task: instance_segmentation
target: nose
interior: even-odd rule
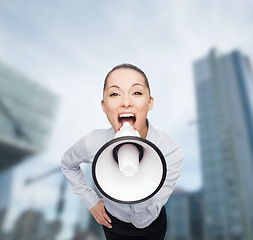
[[[126,95],[122,96],[122,99],[121,106],[125,108],[128,108],[132,106],[132,102],[130,97]]]

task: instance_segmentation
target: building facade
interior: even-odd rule
[[[0,62],[0,239],[3,229],[4,219],[8,210],[11,197],[12,177],[12,167],[22,162],[27,157],[44,150],[46,146],[49,135],[53,126],[56,111],[58,103],[58,96],[40,85]]]
[[[0,171],[10,167],[16,164],[29,155],[39,152],[45,148],[49,134],[53,126],[54,119],[58,103],[58,97],[50,91],[0,62],[0,154]]]
[[[203,221],[202,202],[203,200],[202,195],[202,191],[191,192],[187,192],[176,188],[170,197],[166,206],[168,214],[167,215],[168,225],[167,234],[165,239],[176,240],[203,240]]]
[[[195,87],[197,102],[198,125],[200,145],[203,182],[204,212],[204,234],[206,239],[215,240],[249,240],[253,239],[252,228],[253,230],[253,189],[251,185],[253,180],[253,78],[248,58],[242,55],[239,50],[225,55],[219,55],[215,50],[211,50],[207,56],[199,60],[194,63],[194,69]]]

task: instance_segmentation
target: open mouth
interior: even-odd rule
[[[124,122],[128,122],[133,126],[136,120],[136,118],[134,114],[130,113],[123,113],[125,114],[120,114],[118,118],[118,122],[122,125]]]

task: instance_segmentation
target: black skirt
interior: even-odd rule
[[[111,229],[104,226],[103,227],[104,232],[107,240],[163,240],[165,236],[167,228],[167,220],[165,207],[163,206],[159,215],[155,221],[154,221],[148,226],[144,228],[137,228],[132,224],[121,221],[113,216],[107,211],[106,211],[108,215],[112,221],[112,227]]]

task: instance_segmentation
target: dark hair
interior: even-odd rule
[[[151,95],[149,83],[146,75],[141,69],[136,66],[132,64],[126,63],[122,63],[124,64],[120,64],[111,69],[108,73],[105,78],[103,92],[105,91],[106,86],[108,77],[109,77],[112,72],[118,69],[122,69],[123,68],[128,69],[132,69],[138,72],[144,77],[147,88],[148,86],[149,95]]]

